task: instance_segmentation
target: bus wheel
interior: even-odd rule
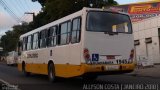
[[[25,63],[22,63],[22,72],[23,72],[25,76],[29,76],[30,74],[30,72],[26,72],[25,67]]]
[[[85,75],[82,77],[84,81],[91,81],[96,80],[98,76],[96,75]]]
[[[55,72],[55,68],[53,63],[50,63],[48,67],[48,77],[50,82],[55,82],[56,80]]]

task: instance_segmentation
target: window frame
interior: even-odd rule
[[[129,17],[129,19],[131,26],[131,31],[129,32],[119,32],[117,33],[128,34],[133,34],[133,28],[131,19],[129,15],[122,13],[109,11],[102,11],[90,10],[91,11],[87,11],[86,19],[85,26],[85,30],[88,31],[92,32],[96,32],[97,31],[88,30],[87,28],[87,24],[88,16],[90,12],[104,12],[116,14],[124,15]],[[108,32],[111,33],[115,33],[113,32]],[[116,32],[115,34],[117,34]],[[102,31],[101,30],[101,32],[102,32]]]
[[[49,26],[48,30],[47,43],[47,47],[53,47],[57,45],[57,38],[59,37],[57,37],[58,25],[54,25],[50,27]],[[53,36],[54,35],[50,36],[49,34],[51,29],[49,28],[55,28],[56,29],[54,33],[56,34]],[[54,38],[52,37],[56,38],[53,42],[53,45],[49,45],[49,40],[50,38]],[[56,42],[56,44],[54,46],[54,42]],[[52,34],[53,34],[53,33],[52,32]],[[52,40],[53,40],[54,39],[52,39]]]
[[[39,49],[39,32],[35,32],[35,33],[33,33],[32,40],[32,50]],[[38,38],[36,42],[37,42],[37,48],[33,49],[33,44],[34,40],[33,42],[34,36],[35,35],[33,34],[38,34]]]
[[[67,20],[61,23],[59,23],[59,26],[58,26],[59,28],[58,28],[57,36],[58,38],[57,39],[58,39],[58,44],[56,44],[60,46],[60,45],[66,45],[69,44],[71,40],[70,40],[70,37],[71,37],[71,30],[72,30],[72,20]],[[67,32],[66,33],[63,33],[61,34],[61,25],[67,23]],[[66,43],[65,44],[61,44],[61,35],[67,34],[67,37],[69,37],[69,38],[66,38]],[[68,32],[68,23],[70,23],[70,32]],[[68,35],[70,35],[68,36]],[[69,39],[69,41],[68,40]],[[67,42],[68,41],[68,42]]]
[[[47,42],[46,33],[48,29],[49,28],[45,29],[44,29],[40,31],[39,32],[39,48],[46,48],[47,46]],[[41,40],[42,40],[45,39],[45,46],[42,46],[41,44]],[[40,33],[45,32],[45,35],[44,36],[46,37],[42,38],[42,34]]]
[[[140,40],[134,40],[134,46],[136,46],[140,45]]]
[[[32,50],[33,38],[32,34],[30,35],[28,35],[27,38],[27,51]],[[31,39],[29,43],[28,40],[28,39],[31,35]],[[30,48],[28,48],[28,44],[30,44]]]
[[[22,51],[27,51],[27,41],[28,39],[26,35],[24,38],[23,36],[23,42],[22,49],[23,47]],[[25,44],[25,48],[24,46]]]
[[[145,38],[145,43],[148,44],[153,42],[152,37],[147,37],[149,38]]]
[[[79,42],[81,42],[81,38],[82,28],[82,18],[83,17],[80,16],[76,17],[72,19],[71,28],[71,41],[70,39],[71,44],[81,43]],[[76,19],[80,19],[80,30],[74,30],[73,29],[73,21]],[[75,31],[76,31],[76,38],[77,36],[77,32],[79,31],[79,41],[77,42],[72,42],[72,32]]]

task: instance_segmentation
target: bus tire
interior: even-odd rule
[[[56,81],[55,70],[54,64],[53,63],[49,63],[48,68],[48,75],[49,81],[53,83],[54,82]]]
[[[25,76],[29,76],[30,74],[30,72],[26,72],[25,65],[24,61],[22,64],[22,72],[23,72]]]

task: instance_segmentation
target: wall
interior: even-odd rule
[[[135,46],[136,52],[136,59],[139,60],[139,57],[143,56],[147,56],[150,61],[154,63],[160,63],[160,50],[159,41],[158,28],[160,28],[160,16],[156,16],[158,17],[149,18],[138,22],[134,22],[133,24],[133,28],[134,40],[139,40],[140,44]],[[152,38],[152,43],[145,43],[145,39],[148,38],[152,37],[150,38]],[[148,57],[147,55],[148,53]]]

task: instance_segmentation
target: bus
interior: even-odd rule
[[[10,51],[12,52],[8,52],[7,59],[6,60],[6,64],[9,65],[17,65],[18,59],[18,52],[14,51]]]
[[[117,12],[108,11],[103,9],[89,8],[83,8],[83,9],[72,14],[52,22],[48,24],[31,31],[20,36],[19,47],[20,58],[18,62],[18,69],[26,74],[24,75],[28,75],[31,73],[48,75],[50,81],[54,82],[56,79],[56,77],[60,77],[67,78],[80,76],[87,80],[91,80],[95,79],[100,75],[117,74],[128,73],[133,71],[135,67],[134,60],[134,43],[132,31],[132,26],[131,21],[128,15],[123,13]]]

